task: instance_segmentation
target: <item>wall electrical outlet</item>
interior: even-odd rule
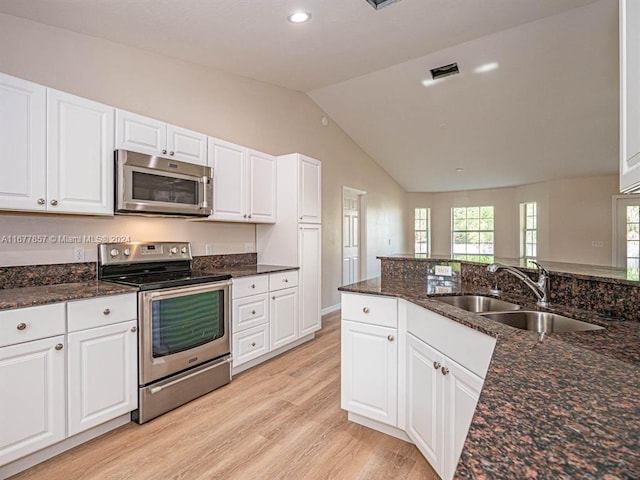
[[[214,252],[213,245],[214,244],[207,243],[209,244],[205,244],[205,254],[208,255],[213,255],[213,250]]]
[[[73,260],[76,262],[84,262],[85,260],[85,252],[84,247],[78,246],[77,246],[73,248]]]

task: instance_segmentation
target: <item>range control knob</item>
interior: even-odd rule
[[[176,254],[178,253],[178,249],[177,247],[173,247],[170,249],[170,253],[172,254]]]
[[[125,248],[123,252],[123,253],[125,256],[129,256],[131,254],[131,250],[129,248]]]
[[[110,250],[110,256],[113,257],[117,257],[119,253],[119,250],[115,248],[114,248]]]
[[[182,247],[181,249],[181,253],[186,254],[187,252],[187,247]]]

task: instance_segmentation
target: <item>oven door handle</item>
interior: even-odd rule
[[[150,388],[149,390],[150,394],[154,394],[158,393],[164,389],[170,387],[179,383],[184,380],[191,378],[200,374],[218,367],[226,363],[231,363],[233,357],[229,356],[204,369],[197,371],[185,376],[176,379],[169,382],[165,384]]]

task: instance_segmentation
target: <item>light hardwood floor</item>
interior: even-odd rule
[[[163,479],[205,480],[213,479],[290,479],[294,480],[319,479],[405,479],[438,480],[435,473],[413,445],[347,421],[347,413],[340,409],[340,317],[338,312],[323,317],[323,328],[314,340],[235,377],[230,384],[143,425],[129,424],[17,475],[11,479],[48,480]]]

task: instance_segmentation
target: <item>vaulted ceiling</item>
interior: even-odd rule
[[[402,0],[377,11],[363,0],[0,0],[0,12],[141,48],[305,92],[408,191],[438,191],[513,185],[555,178],[616,172],[617,164],[617,0]],[[429,77],[430,68],[457,61],[462,74],[425,86],[421,82]],[[311,21],[296,26],[286,20],[294,10],[305,10],[312,14]],[[495,70],[474,74],[476,67],[497,62]]]

